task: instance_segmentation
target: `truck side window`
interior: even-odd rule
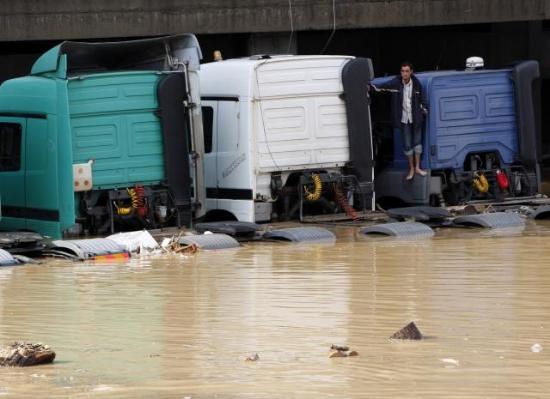
[[[213,128],[213,122],[214,112],[213,107],[203,106],[202,109],[203,126],[204,136],[204,149],[205,153],[212,153]]]
[[[22,132],[21,125],[13,123],[0,123],[0,171],[16,171],[20,170],[21,164],[21,146]]]

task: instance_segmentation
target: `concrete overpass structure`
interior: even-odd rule
[[[0,41],[54,40],[92,38],[110,38],[157,35],[186,31],[202,34],[220,34],[248,32],[285,32],[290,30],[291,20],[296,31],[332,29],[333,23],[333,0],[231,0],[117,0],[24,0],[20,1],[0,0]],[[530,21],[550,19],[550,1],[546,0],[336,0],[334,4],[337,28],[342,29],[443,25],[521,21]]]

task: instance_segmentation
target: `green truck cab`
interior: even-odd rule
[[[193,35],[186,34],[159,38],[124,42],[96,43],[65,42],[44,53],[34,64],[29,76],[6,81],[0,87],[0,195],[2,199],[0,230],[30,230],[55,238],[70,234],[101,234],[121,229],[152,228],[170,225],[187,225],[204,213],[204,194],[202,161],[203,139],[198,73],[201,54],[199,44]]]

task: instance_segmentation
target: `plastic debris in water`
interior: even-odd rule
[[[541,345],[537,343],[536,342],[533,346],[532,344],[531,351],[534,353],[538,353],[542,351],[543,349]]]
[[[422,340],[423,336],[422,334],[414,322],[411,322],[400,330],[395,333],[390,337],[391,339],[414,340]]]
[[[444,358],[442,359],[438,359],[447,365],[457,367],[459,367],[459,361],[455,359],[449,358]]]

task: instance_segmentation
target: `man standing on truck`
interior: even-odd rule
[[[427,108],[423,90],[419,81],[413,73],[413,67],[411,63],[407,61],[401,63],[400,75],[385,84],[374,87],[376,91],[388,91],[392,93],[392,121],[393,127],[401,130],[403,141],[403,150],[408,159],[409,172],[405,180],[410,180],[414,178],[415,173],[421,176],[426,176],[427,172],[420,168],[420,162],[422,150],[422,127]]]

